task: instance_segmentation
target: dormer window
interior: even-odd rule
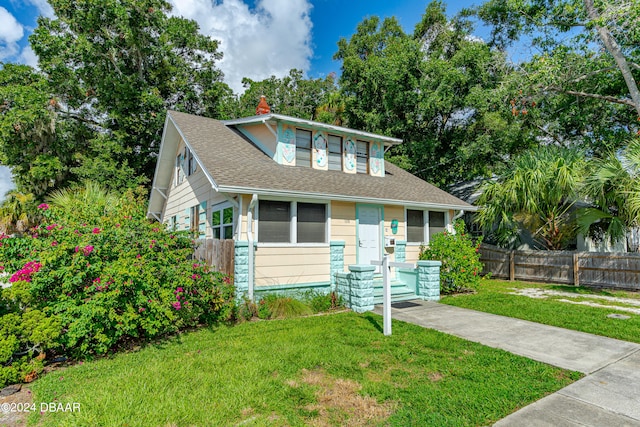
[[[304,130],[300,129],[296,129],[296,159],[295,166],[311,167],[311,147],[312,135],[311,131]]]
[[[328,135],[328,150],[329,154],[328,163],[328,169],[333,170],[342,171],[342,137],[333,135]]]
[[[369,154],[369,142],[365,141],[357,140],[356,147],[356,155],[357,173],[368,174]]]

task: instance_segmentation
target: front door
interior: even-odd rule
[[[358,241],[358,247],[357,252],[358,264],[369,265],[372,260],[380,261],[381,257],[380,227],[381,211],[380,207],[374,206],[368,206],[358,205],[358,231],[357,235]],[[376,272],[379,272],[379,267],[376,267]]]

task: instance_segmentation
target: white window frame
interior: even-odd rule
[[[268,197],[270,198],[259,199],[255,212],[255,233],[257,245],[259,247],[328,247],[331,240],[330,229],[331,231],[331,205],[330,201],[313,199],[294,199],[278,197]],[[270,201],[282,201],[290,203],[290,217],[289,221],[290,231],[290,242],[261,242],[259,232],[259,204],[261,200]],[[325,212],[326,216],[325,227],[325,242],[321,243],[297,243],[297,206],[298,202],[303,203],[309,203],[326,205]]]
[[[224,240],[224,228],[229,226],[228,224],[224,224],[224,210],[229,208],[233,208],[232,204],[227,201],[225,202],[219,203],[212,206],[210,211],[210,215],[208,219],[211,229],[211,235],[215,240],[215,234],[214,230],[218,228],[220,229],[220,240]],[[237,224],[235,212],[232,215],[232,220],[231,224],[232,230],[232,240],[236,235],[236,224]],[[216,212],[220,212],[220,225],[213,225],[213,214]]]
[[[449,210],[434,209],[410,207],[405,207],[405,240],[408,246],[413,246],[428,245],[430,241],[429,230],[430,219],[429,218],[429,212],[440,212],[444,213],[444,227],[446,231],[450,231],[450,225]],[[423,212],[423,222],[424,220],[423,229],[423,242],[409,242],[408,237],[408,210],[415,210]]]

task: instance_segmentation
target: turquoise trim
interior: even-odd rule
[[[309,288],[327,287],[328,289],[331,285],[331,282],[327,281],[321,282],[313,282],[293,284],[284,284],[261,286],[256,286],[254,289],[255,292],[269,292],[281,290],[297,290]]]
[[[282,123],[278,121],[276,129],[277,136],[276,141],[276,151],[274,154],[274,159],[277,163],[281,165],[284,163],[283,160],[283,156],[280,141],[282,138],[283,133],[282,128]]]
[[[376,267],[377,266],[371,265],[367,265],[358,264],[354,265],[349,265],[348,269],[353,272],[357,272],[374,271]]]
[[[280,285],[258,286],[254,288],[254,295],[257,302],[266,295],[271,294],[275,294],[284,295],[292,297],[298,297],[308,292],[328,294],[334,289],[330,282],[312,282],[314,283],[290,284]]]
[[[420,267],[439,267],[443,264],[442,263],[441,261],[431,260],[420,260],[418,261],[417,262],[417,266]]]

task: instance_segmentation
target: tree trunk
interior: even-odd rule
[[[628,63],[614,37],[607,28],[596,23],[600,16],[595,8],[593,0],[584,0],[586,11],[589,18],[594,23],[599,35],[607,50],[613,57],[624,78],[636,111],[640,119],[640,92],[636,82],[632,74]]]

